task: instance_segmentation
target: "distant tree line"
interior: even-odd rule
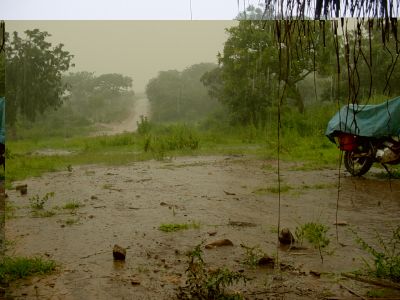
[[[146,87],[146,93],[151,105],[152,120],[159,122],[167,122],[180,121],[191,122],[200,120],[215,110],[218,106],[218,102],[210,97],[200,80],[203,74],[217,67],[214,63],[200,63],[191,66],[180,72],[176,70],[163,71],[159,72],[158,76],[150,80]]]
[[[89,72],[66,73],[74,64],[72,63],[73,55],[66,51],[63,44],[53,45],[48,41],[49,33],[35,29],[25,31],[22,37],[16,32],[5,34],[6,41],[5,48],[5,59],[0,59],[0,82],[6,82],[6,89],[0,84],[0,92],[4,93],[7,99],[6,112],[6,119],[7,125],[11,130],[11,135],[15,135],[19,123],[30,127],[29,122],[37,122],[39,118],[42,123],[50,122],[48,126],[52,127],[66,123],[70,125],[77,122],[85,125],[95,122],[109,122],[122,117],[128,113],[127,106],[132,107],[134,93],[132,89],[132,78],[118,74],[104,74],[97,76]]]
[[[122,119],[130,112],[130,108],[132,108],[134,92],[132,89],[132,78],[119,74],[113,73],[96,76],[90,72],[76,72],[63,76],[62,81],[67,86],[66,95],[67,98],[62,109],[69,109],[72,114],[83,119],[84,118],[91,122],[102,122],[106,123],[120,119]]]

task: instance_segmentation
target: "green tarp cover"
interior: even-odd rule
[[[400,136],[400,97],[398,97],[378,105],[362,105],[352,104],[344,106],[329,122],[325,134],[333,141],[334,141],[333,137],[339,132],[349,133],[360,136],[371,137]]]
[[[5,144],[5,99],[1,97],[0,98],[0,143]]]

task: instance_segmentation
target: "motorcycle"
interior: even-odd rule
[[[338,145],[339,149],[344,152],[344,164],[347,171],[354,176],[361,176],[368,172],[374,163],[381,163],[390,174],[387,164],[391,165],[400,164],[400,96],[384,103],[376,105],[362,105],[352,104],[344,106],[329,122],[325,133],[330,140]]]
[[[347,171],[354,176],[361,176],[368,172],[372,166],[374,162],[381,163],[387,171],[389,171],[386,164],[394,165],[400,163],[400,142],[397,137],[377,138],[363,137],[344,133],[340,133],[337,137],[340,150],[344,151],[344,164]]]

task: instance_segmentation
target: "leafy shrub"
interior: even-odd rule
[[[239,294],[231,294],[226,292],[225,288],[230,286],[243,280],[244,284],[248,280],[244,275],[238,272],[234,272],[224,268],[211,271],[207,270],[205,263],[202,257],[201,243],[187,254],[188,258],[188,267],[186,270],[187,277],[186,286],[179,288],[177,298],[182,300],[195,299],[224,299],[239,300],[244,298]]]
[[[150,133],[152,126],[147,117],[142,115],[140,117],[140,121],[137,122],[137,133],[140,135],[145,135],[149,133]]]
[[[379,245],[381,249],[377,249],[370,245],[355,233],[357,238],[356,239],[357,243],[366,251],[373,257],[374,267],[372,267],[365,261],[369,269],[376,277],[380,278],[384,278],[392,280],[396,282],[400,282],[400,225],[393,231],[391,239],[385,242],[382,237],[378,233],[376,238]]]
[[[320,256],[323,263],[322,249],[328,246],[330,241],[326,234],[330,227],[325,226],[325,225],[313,222],[310,222],[296,228],[295,233],[297,240],[301,243],[305,239],[317,249],[319,250]]]
[[[151,152],[156,159],[162,160],[166,155],[168,151],[174,151],[195,150],[199,148],[199,144],[200,140],[196,133],[191,128],[184,125],[172,125],[167,127],[163,127],[157,131],[145,135],[144,140],[144,144],[143,148],[145,152]]]
[[[245,249],[245,259],[243,260],[243,264],[247,265],[252,268],[258,267],[260,259],[265,256],[265,254],[259,246],[257,246],[249,247],[242,244],[241,243],[241,247]]]

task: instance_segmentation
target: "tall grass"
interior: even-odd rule
[[[112,136],[84,137],[44,136],[40,139],[34,136],[23,139],[7,141],[7,157],[6,179],[8,183],[33,176],[38,176],[49,171],[66,170],[69,165],[92,164],[124,164],[149,159],[164,159],[168,157],[183,155],[248,154],[271,159],[276,158],[278,145],[277,136],[277,119],[275,112],[271,110],[264,126],[247,125],[247,126],[232,125],[225,119],[218,116],[211,117],[200,124],[155,124],[145,118],[139,121],[137,133],[125,133]],[[336,147],[324,135],[327,123],[336,110],[336,105],[331,103],[308,108],[304,114],[300,114],[294,109],[285,108],[282,114],[281,143],[281,158],[285,160],[301,161],[313,168],[332,166],[336,163],[338,157]],[[34,153],[38,150],[51,148],[71,151],[71,155],[59,155],[47,156]]]

